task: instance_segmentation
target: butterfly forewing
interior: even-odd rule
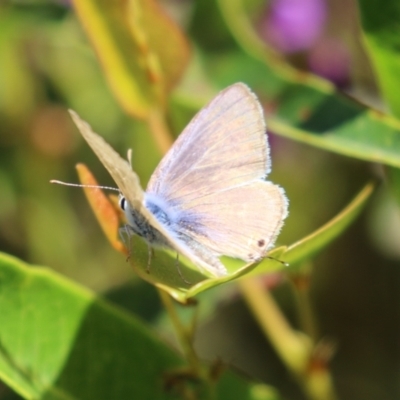
[[[269,157],[265,134],[266,130],[261,108],[253,93],[244,84],[236,84],[223,91],[196,115],[176,141],[174,145],[160,163],[150,180],[146,192],[154,193],[171,202],[176,198],[189,201],[205,193],[210,193],[239,185],[245,182],[264,177],[269,169]]]
[[[102,138],[93,131],[89,124],[81,119],[76,112],[69,110],[73,120],[84,138],[90,146],[113,178],[121,192],[130,203],[132,207],[138,210],[141,210],[143,202],[144,193],[140,185],[138,176],[133,172],[129,163],[113,150],[111,146]]]

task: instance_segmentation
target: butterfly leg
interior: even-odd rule
[[[176,258],[175,265],[177,270],[180,277],[183,281],[185,283],[190,286],[191,282],[187,281],[183,275],[181,270],[179,266],[179,253],[176,253]]]
[[[128,224],[125,224],[124,226],[119,229],[119,234],[121,239],[128,251],[128,255],[126,261],[130,261],[129,260],[132,254],[132,245],[131,238],[135,232],[133,230]]]
[[[146,271],[149,275],[150,274],[150,270],[151,262],[154,256],[154,251],[150,244],[148,244],[148,261],[146,269]]]
[[[288,267],[290,266],[289,263],[286,262],[278,259],[271,256],[268,256],[268,254],[265,258],[273,260],[278,262],[282,264],[283,266]]]

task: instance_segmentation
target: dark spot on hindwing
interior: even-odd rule
[[[265,244],[265,240],[263,239],[259,239],[257,243],[259,247],[263,247]]]

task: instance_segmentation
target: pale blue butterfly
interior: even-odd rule
[[[220,92],[214,99],[195,116],[162,160],[153,174],[145,192],[141,188],[138,177],[127,161],[122,158],[72,110],[71,115],[81,133],[115,181],[120,191],[120,204],[125,213],[128,223],[127,230],[140,236],[151,246],[169,248],[186,257],[197,266],[215,276],[225,276],[227,272],[219,257],[224,255],[250,262],[262,259],[272,247],[287,215],[288,202],[282,188],[264,179],[270,171],[270,157],[263,112],[258,100],[245,84],[237,83]]]

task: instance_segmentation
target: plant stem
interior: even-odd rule
[[[165,154],[173,144],[173,138],[165,119],[165,115],[162,110],[156,109],[150,114],[148,120],[148,124],[151,132],[155,141],[155,142],[162,154]]]
[[[244,298],[264,333],[269,339],[285,364],[297,375],[303,374],[304,367],[308,362],[309,356],[311,352],[311,342],[306,336],[294,331],[288,323],[268,291],[261,285],[260,281],[255,278],[239,279],[239,284]]]
[[[187,329],[181,322],[176,311],[174,302],[172,298],[168,293],[161,289],[158,289],[159,294],[166,310],[170,317],[179,341],[182,347],[182,350],[189,365],[189,372],[203,383],[203,387],[206,398],[210,400],[215,400],[216,396],[215,383],[210,375],[208,368],[203,368],[192,344],[193,334],[193,329]]]
[[[196,353],[193,347],[192,342],[192,336],[191,332],[187,328],[183,326],[177,314],[173,300],[168,293],[167,294],[164,290],[158,289],[159,294],[161,299],[168,314],[175,329],[178,340],[182,347],[182,350],[188,363],[190,367],[196,375],[201,375],[201,365]]]
[[[309,290],[311,270],[312,266],[310,262],[304,262],[298,272],[289,275],[289,283],[291,284],[296,301],[302,330],[312,339],[314,343],[318,340],[318,332],[309,296]]]
[[[271,295],[267,289],[255,278],[246,278],[238,281],[240,287],[244,298],[265,335],[270,341],[282,360],[290,371],[294,374],[304,391],[311,400],[334,400],[335,398],[331,376],[327,368],[310,368],[313,355],[313,344],[309,337],[292,329]]]

